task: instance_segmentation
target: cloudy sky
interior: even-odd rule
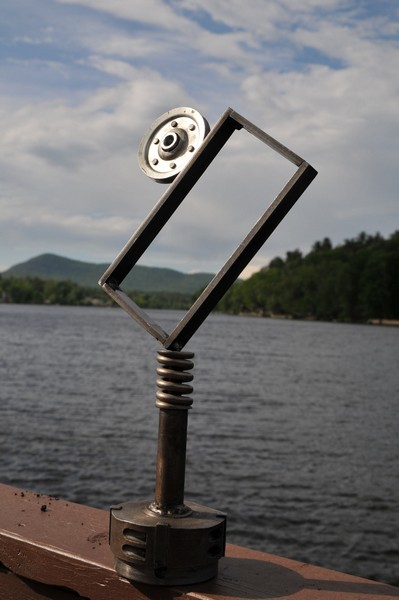
[[[137,151],[140,139],[152,122],[167,110],[181,106],[194,106],[213,125],[228,105],[311,163],[320,173],[252,263],[252,270],[265,265],[272,258],[297,248],[307,252],[315,241],[329,236],[335,245],[364,231],[388,236],[398,229],[399,113],[399,0],[141,0],[2,0],[0,49],[0,271],[46,251],[89,262],[111,262],[161,196],[166,187],[149,180],[138,168]],[[244,132],[237,132],[164,230],[156,244],[142,257],[141,264],[172,267],[184,271],[217,271],[293,172],[292,166]]]

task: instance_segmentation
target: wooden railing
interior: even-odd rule
[[[108,545],[108,512],[0,484],[0,600],[75,600],[79,598],[95,600],[217,600],[278,598],[284,600],[387,600],[399,597],[398,588],[264,553],[227,544],[227,557],[220,560],[218,577],[212,581],[184,587],[163,588],[131,583],[117,575],[113,568],[113,558]]]

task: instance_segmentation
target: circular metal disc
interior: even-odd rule
[[[168,183],[174,179],[188,163],[205,138],[210,129],[208,122],[198,111],[189,107],[179,107],[166,112],[154,121],[141,140],[138,154],[139,166],[145,174],[158,182]]]

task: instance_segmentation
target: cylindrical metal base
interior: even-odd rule
[[[218,511],[192,503],[187,503],[190,513],[185,516],[164,516],[154,513],[149,507],[149,502],[134,503],[129,502],[111,509],[110,528],[110,545],[115,557],[115,568],[120,575],[130,580],[157,585],[180,585],[198,583],[216,576],[218,567],[218,560],[224,555],[226,532],[226,516]]]

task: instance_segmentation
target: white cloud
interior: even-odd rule
[[[106,0],[43,0],[51,8],[42,26],[31,32],[22,13],[20,31],[13,30],[11,48],[18,50],[20,44],[42,49],[40,56],[17,51],[6,56],[5,73],[11,78],[10,64],[18,65],[19,78],[25,72],[33,90],[36,84],[38,96],[26,97],[3,85],[0,89],[0,169],[2,180],[0,226],[4,229],[2,257],[3,268],[45,250],[100,262],[111,260],[165,189],[144,178],[135,161],[139,140],[154,119],[173,106],[192,105],[206,114],[212,124],[228,104],[314,165],[320,174],[253,263],[259,268],[275,255],[297,247],[309,248],[315,240],[330,236],[336,243],[361,231],[389,233],[397,227],[396,172],[399,154],[396,144],[398,133],[399,52],[396,42],[388,36],[398,31],[398,23],[377,12],[361,18],[358,3],[345,0],[252,1],[244,6],[237,0],[187,0],[181,2]],[[153,251],[143,258],[143,263],[177,266],[183,270],[213,269],[225,259],[257,217],[264,201],[275,194],[288,176],[284,166],[266,162],[239,132],[190,196],[189,208],[178,211]],[[45,64],[51,65],[55,77],[43,76]],[[66,25],[60,30],[57,9]],[[225,199],[230,224],[225,226]]]
[[[133,2],[127,2],[124,0],[55,0],[61,4],[65,4],[85,6],[97,11],[103,11],[119,18],[159,27],[163,29],[175,30],[184,27],[188,27],[192,28],[192,22],[180,16],[165,3],[161,0],[136,0]]]
[[[212,2],[212,0],[183,0],[183,2],[176,4],[192,11],[205,11],[212,16],[213,20],[236,30],[246,30],[251,32],[254,36],[261,35],[269,39],[275,37],[277,33],[276,23],[285,17],[286,13],[282,3],[274,1],[265,2],[262,0],[254,0],[245,6],[240,0],[220,0],[216,2]]]
[[[147,71],[143,77],[137,70],[135,82],[124,83],[112,89],[100,90],[78,106],[57,102],[27,106],[12,113],[9,106],[5,106],[0,121],[3,142],[0,160],[0,167],[8,186],[1,195],[5,208],[1,211],[0,220],[7,229],[11,221],[14,233],[20,227],[29,236],[28,222],[31,224],[31,235],[36,237],[40,225],[43,238],[49,237],[54,245],[54,228],[58,219],[60,232],[59,244],[64,247],[81,232],[83,239],[88,231],[100,233],[98,218],[88,216],[92,212],[103,211],[109,218],[103,220],[104,234],[112,232],[117,240],[114,250],[131,235],[132,200],[136,190],[142,191],[142,179],[137,166],[136,149],[143,130],[160,111],[165,97],[169,103],[184,95],[175,82],[164,81],[157,73],[151,77]],[[115,227],[109,228],[109,221],[119,217],[127,222],[123,235],[117,238]],[[143,219],[149,207],[139,194],[135,201],[135,212]],[[102,239],[98,235],[98,252],[102,253]],[[77,226],[79,214],[84,225],[83,229]],[[163,98],[159,98],[158,91],[163,88]],[[135,182],[134,172],[138,175],[138,186]],[[20,209],[15,203],[17,198]]]

